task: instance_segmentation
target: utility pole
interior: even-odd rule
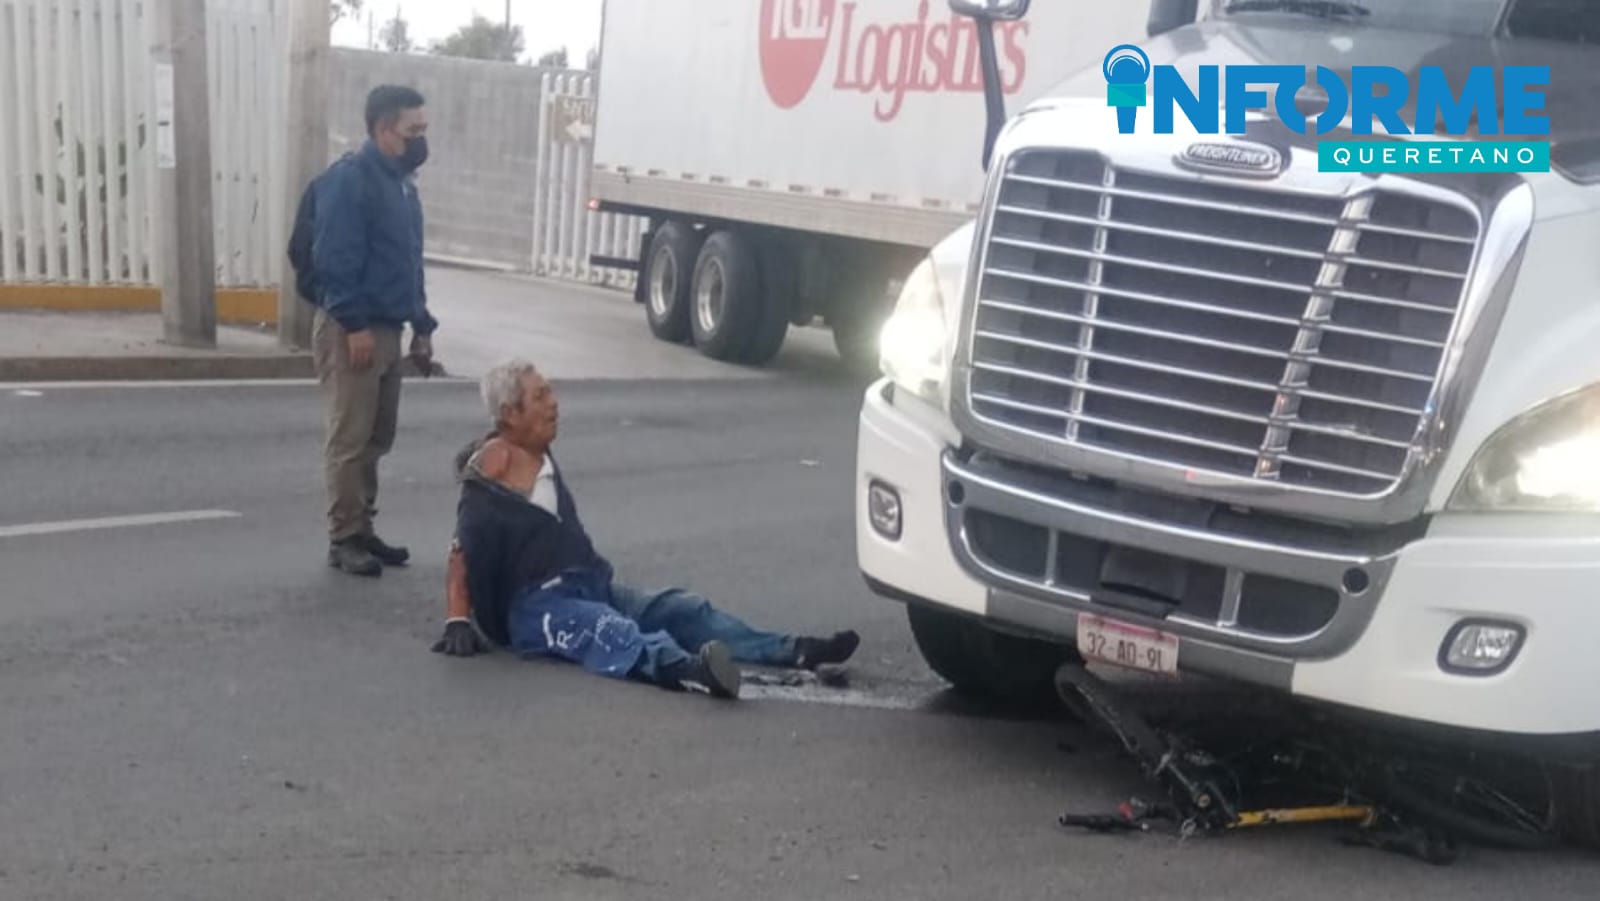
[[[154,40],[151,49],[155,89],[158,204],[158,232],[161,237],[161,277],[163,332],[166,343],[188,347],[216,346],[216,280],[213,217],[206,0],[153,0],[150,6]]]
[[[306,186],[329,164],[328,62],[331,44],[331,19],[327,0],[293,0],[290,9],[290,47],[285,174],[285,230],[276,246],[286,249],[294,215]],[[299,296],[292,267],[285,256],[281,257],[278,336],[280,345],[293,349],[310,348],[314,309]]]
[[[505,14],[503,38],[505,42],[505,47],[509,54],[511,48],[514,44],[512,34],[512,0],[505,0]],[[515,62],[514,56],[510,61]]]

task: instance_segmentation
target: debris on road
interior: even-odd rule
[[[742,674],[743,683],[751,685],[782,687],[799,687],[817,683],[816,675],[806,672],[791,672],[747,671]]]
[[[823,686],[835,688],[846,688],[850,685],[849,670],[845,665],[831,664],[825,664],[818,667],[816,673],[818,680]]]
[[[762,669],[745,671],[742,676],[744,683],[752,685],[787,688],[796,688],[822,686],[833,688],[847,688],[849,684],[849,668],[844,664],[822,664],[815,671],[799,670],[770,670]]]

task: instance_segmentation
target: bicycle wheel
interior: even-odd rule
[[[1112,733],[1135,760],[1148,770],[1156,770],[1173,749],[1164,737],[1125,703],[1118,703],[1115,691],[1082,666],[1069,664],[1059,667],[1054,678],[1058,696],[1075,713]]]
[[[1551,847],[1560,842],[1556,793],[1553,781],[1545,767],[1536,766],[1537,772],[1499,784],[1462,772],[1451,772],[1427,765],[1392,765],[1387,768],[1389,801],[1396,809],[1465,840],[1500,849],[1535,850]]]

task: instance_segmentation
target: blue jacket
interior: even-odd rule
[[[320,305],[347,331],[361,331],[372,325],[399,327],[410,324],[418,335],[431,335],[439,325],[428,312],[423,269],[423,213],[415,182],[369,140],[360,152],[335,163],[316,181],[313,263],[322,294]]]
[[[609,595],[614,574],[613,565],[596,550],[579,516],[577,505],[558,467],[556,473],[559,518],[524,497],[478,474],[468,461],[486,438],[471,443],[456,456],[455,466],[460,487],[455,535],[465,559],[468,587],[474,620],[490,640],[501,646],[510,646],[509,617],[513,603],[521,596],[537,593],[603,602]]]

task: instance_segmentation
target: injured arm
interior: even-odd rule
[[[449,552],[446,589],[447,609],[447,620],[443,636],[432,646],[432,651],[450,656],[468,657],[486,653],[490,650],[489,644],[480,636],[471,619],[472,609],[467,577],[466,558],[458,540],[453,541]]]
[[[472,610],[468,585],[466,562],[463,550],[458,542],[452,542],[448,558],[447,591],[447,622],[470,622]]]

